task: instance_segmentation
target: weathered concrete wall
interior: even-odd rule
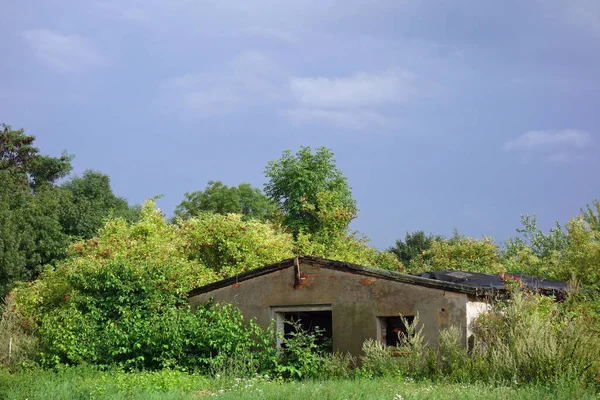
[[[239,308],[246,318],[256,317],[259,324],[264,327],[268,326],[274,316],[271,307],[290,306],[331,305],[333,329],[333,349],[342,352],[348,351],[355,355],[360,354],[363,342],[369,338],[377,339],[378,330],[378,317],[419,314],[426,340],[433,345],[438,342],[439,330],[456,324],[466,329],[467,295],[372,277],[326,268],[316,265],[302,263],[300,267],[301,275],[300,285],[295,285],[295,267],[291,267],[260,276],[189,298],[193,308],[196,304],[208,301],[212,297],[217,302],[233,304]]]

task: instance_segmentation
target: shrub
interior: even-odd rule
[[[319,344],[319,340],[324,332],[316,327],[313,331],[303,330],[300,323],[289,322],[285,322],[291,325],[293,329],[282,341],[282,348],[279,362],[276,368],[276,374],[284,378],[293,378],[297,379],[310,378],[314,378],[318,376],[323,364],[324,349],[327,344]]]
[[[434,353],[424,340],[423,329],[423,325],[419,323],[419,315],[417,314],[412,322],[401,316],[403,324],[406,328],[406,335],[399,345],[395,346],[386,346],[376,340],[368,339],[363,345],[362,368],[362,372],[372,376],[400,376],[421,377],[430,375],[435,366],[435,357]]]
[[[336,353],[322,356],[320,368],[318,375],[320,379],[326,380],[339,379],[350,379],[356,377],[357,359],[349,353],[344,353],[334,352]]]
[[[469,356],[468,349],[465,345],[465,340],[462,330],[456,326],[452,326],[449,328],[441,330],[439,340],[437,354],[438,363],[436,372],[459,382],[468,381],[472,380],[473,369],[471,367],[473,359]]]

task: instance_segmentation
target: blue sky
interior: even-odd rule
[[[110,175],[115,192],[135,203],[161,193],[160,207],[169,215],[187,191],[202,189],[209,180],[221,180],[232,186],[245,181],[262,188],[266,161],[279,158],[284,149],[296,150],[302,145],[331,147],[361,209],[352,227],[367,235],[378,248],[389,247],[395,239],[415,230],[450,235],[453,228],[476,238],[486,234],[504,241],[519,225],[519,214],[534,212],[545,229],[558,219],[564,221],[600,195],[600,2],[596,0],[510,0],[500,1],[346,0],[248,1],[214,0],[24,0],[0,3],[0,51],[0,120],[35,135],[42,152],[57,155],[64,149],[75,155],[75,173],[94,168]]]

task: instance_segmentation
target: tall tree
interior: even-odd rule
[[[128,221],[134,221],[138,219],[140,210],[137,206],[131,207],[125,199],[114,194],[110,185],[110,176],[97,171],[88,170],[80,177],[74,177],[60,186],[65,192],[60,213],[60,222],[65,233],[73,237],[87,239],[95,236],[99,228],[103,226],[106,218],[111,216],[123,218]]]
[[[265,186],[265,193],[275,202],[279,204],[283,212],[283,220],[285,225],[291,229],[295,236],[301,233],[310,234],[321,239],[332,238],[346,233],[350,222],[357,214],[356,204],[352,196],[351,189],[341,171],[337,168],[332,151],[324,147],[320,147],[313,153],[310,147],[302,147],[295,155],[289,150],[285,151],[280,159],[268,163],[265,173],[269,180]]]
[[[43,265],[50,263],[65,256],[69,238],[62,231],[58,218],[61,201],[61,193],[54,187],[54,182],[68,174],[71,169],[71,156],[64,154],[60,157],[53,157],[41,154],[34,144],[35,137],[24,133],[24,129],[14,130],[8,125],[2,124],[0,128],[0,295],[5,294],[17,280],[31,279],[37,276]]]
[[[65,256],[69,240],[63,232],[58,219],[58,214],[60,206],[60,192],[51,186],[38,188],[35,194],[26,185],[24,189],[22,180],[5,170],[0,170],[0,297],[10,290],[16,281],[34,279],[43,266]]]
[[[185,198],[177,207],[175,211],[176,216],[186,219],[196,216],[203,212],[211,212],[224,215],[234,213],[243,215],[245,220],[250,219],[257,219],[262,221],[273,219],[276,215],[278,210],[277,205],[267,198],[258,188],[254,188],[249,184],[243,183],[236,187],[235,186],[229,187],[220,181],[209,181],[207,187],[203,190],[184,194]]]

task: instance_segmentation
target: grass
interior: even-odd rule
[[[600,398],[592,391],[570,384],[547,386],[542,385],[528,386],[511,386],[476,384],[435,383],[408,379],[367,379],[294,382],[285,382],[258,376],[251,378],[232,378],[210,377],[173,371],[127,373],[120,371],[98,371],[91,368],[69,368],[56,372],[45,370],[36,370],[14,374],[0,371],[0,399],[14,400],[129,399],[202,399],[206,398],[225,399],[383,399],[387,400],[430,399],[594,399]]]

